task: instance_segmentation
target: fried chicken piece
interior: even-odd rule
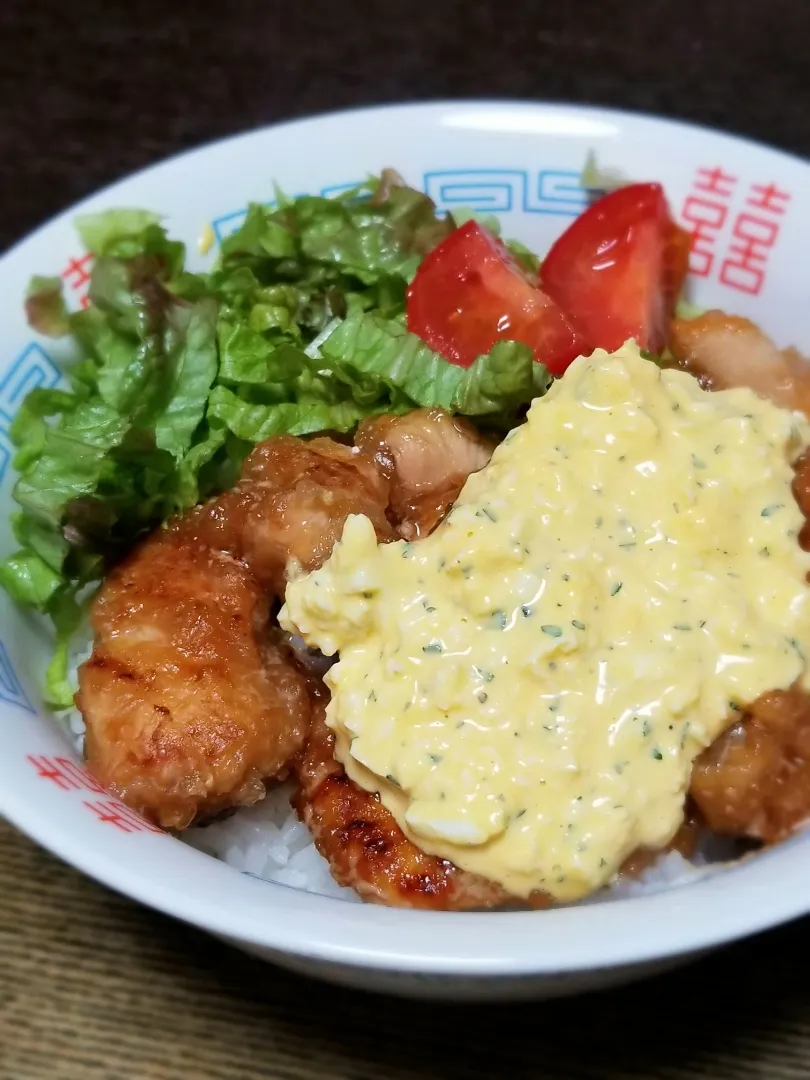
[[[798,689],[772,691],[763,695],[741,715],[740,719],[700,755],[693,768],[690,793],[710,829],[719,834],[771,843],[785,838],[810,816],[810,695]],[[794,463],[793,493],[805,519],[810,519],[810,451],[805,451]],[[810,520],[806,520],[799,538],[804,549],[810,549]]]
[[[423,852],[404,835],[396,820],[376,796],[354,784],[334,755],[334,735],[323,718],[329,692],[316,680],[309,683],[312,702],[312,726],[307,746],[293,763],[293,772],[299,786],[292,802],[300,818],[306,824],[320,853],[327,859],[333,877],[340,885],[353,887],[364,900],[390,906],[442,910],[474,910],[526,906],[527,901],[511,895],[497,883],[460,869],[450,861]],[[667,851],[677,851],[687,858],[695,853],[701,824],[697,815],[690,809],[682,826],[664,851],[638,850],[627,859],[620,870],[620,877],[637,877]],[[536,909],[551,907],[553,901],[544,893],[533,893],[527,904]]]
[[[810,816],[810,696],[798,690],[776,690],[761,696],[739,722],[729,729],[698,758],[693,771],[690,793],[711,830],[722,835],[741,837],[772,843],[785,838]]]
[[[308,571],[327,559],[350,513],[367,514],[382,541],[397,536],[387,518],[388,482],[364,453],[325,438],[308,441],[282,436],[259,444],[247,458],[237,487],[178,518],[143,542],[105,581],[91,613],[96,642],[92,658],[80,669],[77,702],[87,725],[86,750],[90,771],[128,804],[162,826],[179,829],[229,808],[254,803],[265,795],[265,781],[281,774],[304,741],[309,723],[309,704],[303,678],[279,645],[270,642],[268,590],[284,596],[286,563],[291,559]]]
[[[323,437],[307,441],[291,436],[280,436],[257,445],[246,460],[237,487],[186,516],[176,527],[213,547],[229,551],[245,561],[261,583],[283,599],[286,581],[285,570],[290,559],[306,571],[318,568],[328,558],[349,514],[364,514],[369,517],[381,542],[397,538],[386,514],[389,490],[388,482],[365,453]]]
[[[748,319],[713,310],[693,319],[675,319],[671,325],[669,346],[679,365],[700,379],[704,386],[714,390],[736,387],[748,387],[761,397],[768,399],[783,407],[800,411],[810,416],[810,371],[806,360],[794,349],[779,350],[770,338]]]
[[[293,770],[300,787],[293,799],[293,806],[310,831],[319,851],[328,860],[332,875],[339,884],[353,887],[364,900],[397,907],[445,910],[480,910],[522,903],[493,882],[459,869],[447,860],[423,852],[405,836],[396,821],[375,795],[354,784],[334,756],[334,736],[323,718],[328,692],[313,683],[311,687],[313,716],[312,729],[306,749],[294,762]],[[548,897],[537,895],[534,907],[548,907]]]
[[[469,475],[482,469],[491,457],[495,443],[481,435],[472,424],[437,408],[415,410],[401,416],[384,415],[363,421],[358,428],[355,444],[374,460],[379,470],[390,482],[390,506],[402,537],[409,540],[429,534],[441,520],[457,497]]]
[[[302,748],[309,726],[310,708],[304,680],[272,637],[268,627],[268,600],[245,564],[186,535],[182,529],[157,530],[105,579],[90,613],[96,641],[92,656],[80,669],[76,702],[86,721],[86,764],[95,777],[131,807],[162,827],[179,829],[229,808],[249,805],[265,797],[265,781],[284,773],[292,756]]]

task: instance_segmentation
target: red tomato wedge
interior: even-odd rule
[[[542,289],[564,309],[583,335],[596,346],[612,352],[632,337],[640,347],[656,352],[665,345],[667,326],[688,268],[691,237],[672,220],[662,186],[653,182],[622,187],[598,200],[576,220],[554,244],[541,266],[540,277]]]
[[[530,346],[536,360],[544,363],[552,374],[560,374],[587,347],[587,342],[573,327],[560,308],[532,282],[500,241],[487,230],[471,220],[451,234],[424,259],[408,291],[407,300],[407,328],[451,362],[467,368],[481,354],[486,353],[499,340],[516,340]]]

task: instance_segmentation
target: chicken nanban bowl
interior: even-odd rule
[[[0,582],[16,601],[52,617],[57,645],[45,678],[47,697],[76,737],[91,775],[139,815],[244,871],[292,886],[393,906],[445,910],[541,908],[688,879],[712,864],[749,856],[800,829],[810,813],[810,380],[806,361],[741,316],[691,307],[683,298],[691,238],[673,219],[660,184],[625,184],[595,199],[542,257],[501,237],[494,219],[438,214],[431,200],[390,171],[339,198],[281,198],[274,208],[253,205],[206,274],[186,270],[183,250],[146,211],[106,211],[78,223],[93,264],[88,306],[68,313],[56,279],[34,279],[25,304],[38,331],[74,339],[68,387],[32,390],[14,422],[18,549],[0,564]]]

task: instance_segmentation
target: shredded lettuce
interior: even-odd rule
[[[102,256],[111,252],[119,242],[124,243],[135,241],[151,225],[159,225],[160,216],[148,210],[120,208],[108,210],[93,214],[77,215],[74,224],[84,249],[94,255]]]
[[[618,170],[604,168],[598,164],[595,152],[591,150],[588,154],[580,178],[581,187],[587,191],[601,195],[629,185],[632,181]]]
[[[71,337],[76,357],[65,371],[66,386],[30,392],[10,427],[19,477],[13,495],[20,508],[13,523],[19,549],[0,563],[0,584],[16,602],[49,615],[57,631],[57,648],[45,682],[49,701],[68,705],[72,693],[67,672],[68,642],[83,618],[82,598],[142,533],[232,482],[252,445],[275,434],[351,433],[363,417],[435,405],[503,431],[551,380],[524,345],[503,341],[465,370],[448,362],[405,328],[405,293],[423,257],[465,219],[463,214],[439,216],[431,200],[389,171],[336,198],[278,196],[275,206],[250,205],[241,227],[223,242],[213,269],[204,274],[187,271],[183,245],[169,238],[155,213],[134,209],[109,210],[76,220],[82,244],[94,257],[87,309],[68,313],[58,278],[34,278],[25,301],[30,324],[40,333]],[[529,272],[537,271],[537,258],[520,244],[512,244],[513,254]]]
[[[545,391],[551,380],[544,366],[535,362],[528,347],[517,342],[503,341],[496,344],[489,353],[478,357],[472,366],[466,370],[447,361],[395,320],[385,320],[375,313],[356,313],[343,320],[321,344],[320,352],[334,370],[348,372],[351,378],[377,381],[380,397],[386,392],[390,398],[389,411],[396,411],[403,399],[411,406],[436,407],[493,422],[498,427],[508,426],[515,421],[517,409]]]
[[[677,318],[687,320],[697,318],[706,312],[707,309],[693,303],[686,298],[682,298],[676,303],[675,314]]]

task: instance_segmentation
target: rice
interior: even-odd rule
[[[182,838],[192,846],[221,860],[240,871],[262,879],[313,893],[359,902],[359,898],[353,890],[339,886],[332,877],[327,861],[319,854],[306,827],[298,818],[289,801],[295,786],[288,782],[273,787],[262,802],[241,810],[222,820],[188,829]]]

